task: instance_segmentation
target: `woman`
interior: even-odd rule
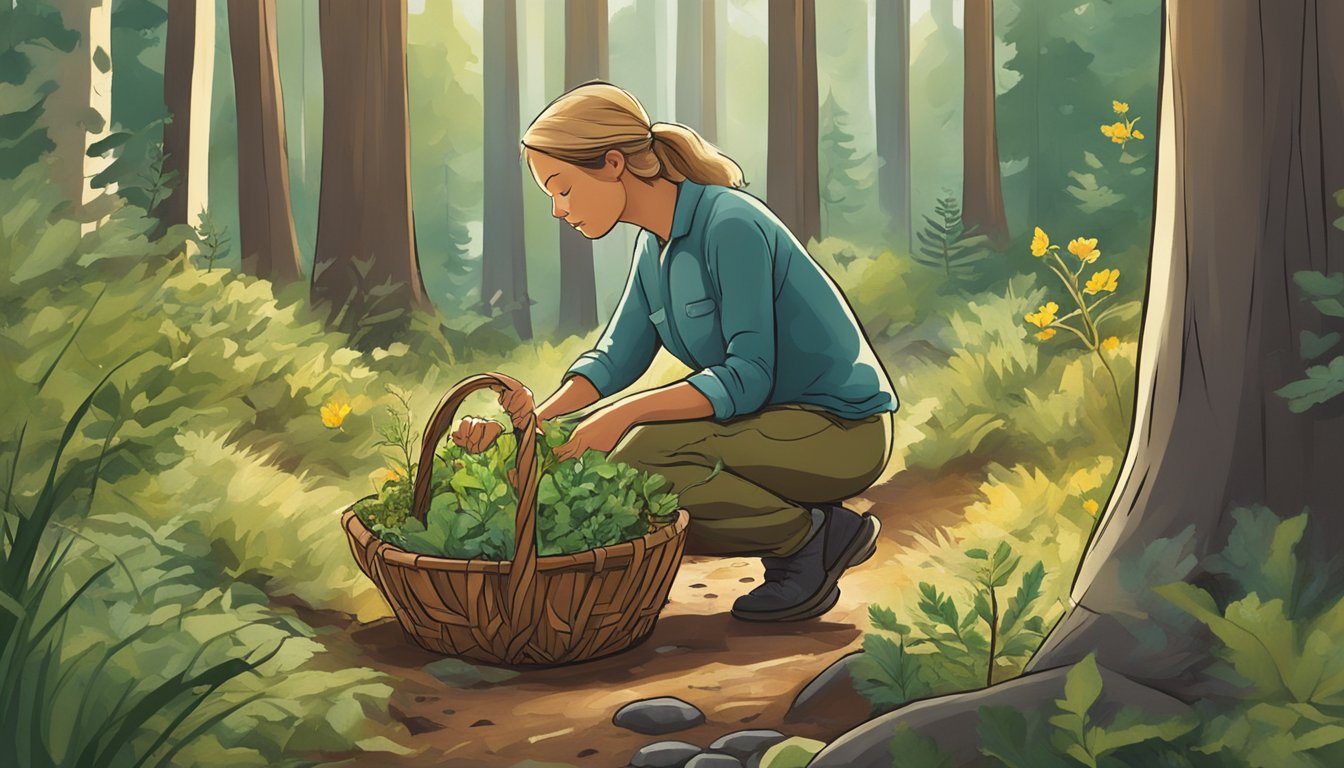
[[[763,583],[734,602],[733,616],[750,621],[795,620],[821,615],[836,603],[840,573],[874,554],[879,525],[874,517],[857,514],[838,503],[875,483],[892,451],[892,413],[899,405],[888,378],[841,291],[767,206],[743,190],[741,169],[683,124],[651,122],[638,100],[615,85],[591,81],[560,96],[536,118],[522,137],[522,151],[537,184],[552,200],[552,212],[592,240],[604,236],[623,220],[641,228],[625,290],[598,344],[569,367],[558,390],[535,409],[540,420],[572,412],[626,389],[646,371],[660,345],[696,372],[676,384],[627,396],[590,414],[555,453],[564,461],[591,449],[609,453],[609,459],[665,476],[690,516],[687,553],[761,556],[766,571]],[[466,418],[451,437],[469,451],[485,450],[504,428],[498,422]],[[504,402],[516,425],[523,423],[517,402]],[[705,481],[720,460],[723,470]]]

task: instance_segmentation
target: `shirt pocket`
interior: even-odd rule
[[[690,302],[684,304],[684,310],[687,316],[691,318],[700,317],[712,313],[716,307],[716,301],[710,297]]]
[[[666,318],[664,309],[660,307],[648,315],[649,319],[655,326],[660,334],[665,338]]]

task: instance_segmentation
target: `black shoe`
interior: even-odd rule
[[[837,582],[844,570],[872,556],[880,524],[870,515],[861,516],[841,506],[827,505],[823,524],[798,551],[786,557],[762,557],[765,568],[765,582],[733,603],[732,614],[735,618],[751,621],[787,621],[813,617],[828,611],[838,599]]]

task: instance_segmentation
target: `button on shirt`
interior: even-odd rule
[[[798,403],[822,407],[842,417],[855,419],[898,408],[898,398],[841,290],[762,201],[742,191],[721,185],[701,185],[688,179],[679,183],[670,238],[663,248],[654,234],[641,229],[625,290],[595,348],[581,355],[565,374],[586,376],[603,398],[623,390],[645,373],[660,345],[695,372],[686,379],[710,401],[717,421],[753,413],[767,405]]]

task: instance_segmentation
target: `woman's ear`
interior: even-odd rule
[[[623,153],[616,149],[609,149],[604,156],[604,163],[598,174],[605,180],[612,181],[619,179],[625,169],[625,157]]]

